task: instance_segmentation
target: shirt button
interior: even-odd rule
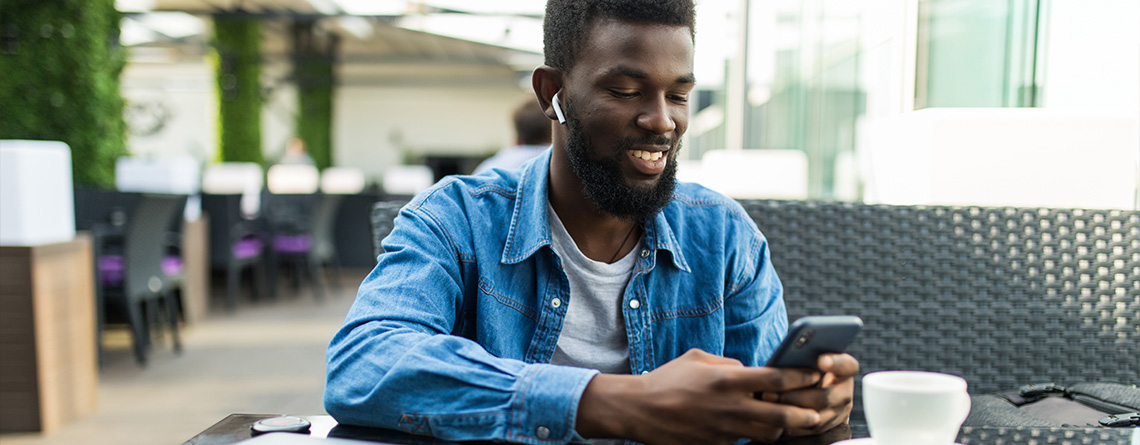
[[[648,257],[650,254],[650,250],[646,249],[643,249],[640,254],[641,257],[644,258]]]
[[[549,438],[550,434],[550,431],[547,427],[541,426],[537,428],[536,433],[537,437],[541,439],[545,439]]]
[[[640,373],[643,375],[647,374],[650,372],[646,370],[645,370]]]
[[[551,300],[551,304],[554,308],[558,308],[560,307],[562,302],[561,301],[559,298],[555,298]]]
[[[638,309],[640,307],[640,303],[638,300],[634,299],[635,300],[631,300],[629,303],[630,308],[634,309]]]

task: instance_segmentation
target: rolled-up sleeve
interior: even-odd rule
[[[405,208],[397,219],[394,231],[384,242],[385,253],[363,283],[342,327],[334,336],[327,350],[327,378],[324,399],[326,411],[341,423],[394,429],[451,440],[493,440],[541,444],[560,443],[580,439],[574,430],[578,404],[585,387],[598,371],[545,364],[529,364],[517,359],[496,357],[472,339],[451,335],[464,297],[464,281],[452,235],[430,211]]]

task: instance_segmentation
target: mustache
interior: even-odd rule
[[[635,145],[664,145],[670,147],[670,150],[676,149],[678,140],[664,135],[655,135],[657,136],[635,137],[628,137],[623,139],[618,143],[619,151],[623,151]]]

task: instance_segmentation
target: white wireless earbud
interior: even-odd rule
[[[558,93],[555,93],[552,98],[552,102],[553,108],[560,124],[565,124],[566,120],[562,110],[560,106],[560,102],[558,97]]]

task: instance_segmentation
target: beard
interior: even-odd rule
[[[612,152],[597,159],[589,158],[595,146],[582,129],[581,123],[571,111],[566,113],[568,129],[567,152],[573,170],[582,183],[585,195],[601,210],[612,215],[641,224],[653,216],[671,201],[676,181],[677,153],[680,149],[680,142],[661,135],[642,138],[626,138],[619,141]],[[628,150],[639,144],[671,145],[665,168],[655,183],[649,186],[633,186],[626,181],[621,166],[622,160],[628,156]]]

